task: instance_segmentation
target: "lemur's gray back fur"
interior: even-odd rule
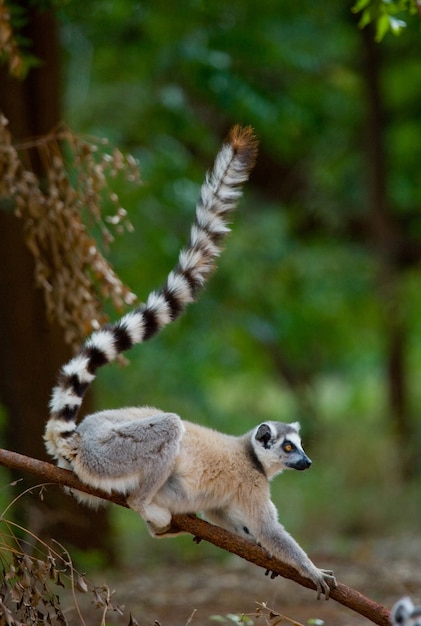
[[[93,333],[84,344],[77,355],[61,368],[57,384],[53,390],[50,405],[50,415],[45,434],[46,447],[51,455],[59,459],[64,456],[60,449],[66,448],[66,440],[74,434],[78,414],[84,395],[95,377],[97,368],[114,360],[119,354],[152,337],[166,325],[176,319],[184,310],[187,304],[196,300],[199,291],[206,281],[221,250],[222,241],[229,230],[227,219],[241,197],[241,184],[246,181],[255,161],[257,150],[257,141],[250,127],[244,128],[235,125],[217,156],[213,168],[202,185],[200,197],[196,209],[196,217],[191,229],[189,242],[186,248],[180,252],[178,263],[168,276],[164,287],[150,294],[145,304],[124,316],[119,321]]]

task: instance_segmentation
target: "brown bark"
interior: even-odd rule
[[[386,115],[384,109],[381,85],[381,51],[374,38],[372,29],[366,28],[361,31],[363,40],[364,56],[364,71],[367,99],[367,161],[369,204],[369,229],[372,248],[379,261],[379,272],[378,281],[380,297],[383,303],[386,362],[385,373],[388,391],[389,411],[393,430],[401,450],[405,450],[400,459],[402,478],[410,478],[416,469],[415,451],[408,442],[413,441],[414,427],[411,415],[407,377],[407,327],[403,308],[399,294],[402,269],[412,256],[407,258],[407,251],[412,249],[412,241],[405,237],[401,225],[394,217],[389,205],[387,182],[388,173],[384,132],[386,125]],[[420,262],[413,258],[412,263]]]
[[[58,326],[47,321],[42,292],[34,287],[34,262],[24,243],[22,224],[7,207],[4,198],[0,210],[0,396],[8,417],[6,436],[7,445],[31,456],[41,457],[45,454],[42,437],[49,395],[61,365],[69,359],[71,352],[64,340],[64,331]],[[29,19],[23,34],[32,44],[30,52],[40,59],[40,66],[32,69],[23,81],[9,76],[5,66],[0,67],[0,109],[7,117],[13,137],[19,141],[29,136],[45,134],[60,121],[60,52],[55,14],[50,11],[39,12],[34,8],[28,10]],[[26,525],[40,533],[53,534],[58,538],[83,548],[89,547],[102,549],[112,558],[108,515],[83,510],[61,494],[54,494],[42,512],[16,509]],[[44,174],[41,163],[31,154],[30,164],[41,178]]]
[[[183,531],[193,534],[196,538],[205,540],[221,548],[237,555],[273,573],[292,580],[309,589],[315,589],[313,583],[299,575],[294,568],[268,555],[265,550],[225,530],[210,524],[192,515],[174,515],[173,520],[173,526]],[[53,465],[12,452],[0,449],[0,464],[15,470],[27,471],[32,473],[44,483],[56,483],[93,494],[116,504],[127,507],[125,499],[120,495],[110,495],[90,488],[79,481],[73,473],[67,470],[60,469]],[[330,597],[334,600],[358,613],[379,626],[390,626],[390,613],[385,607],[367,598],[357,591],[339,582],[337,588],[331,590]]]

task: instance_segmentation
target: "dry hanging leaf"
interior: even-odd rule
[[[56,319],[64,328],[66,341],[77,347],[90,331],[105,323],[104,300],[110,299],[114,307],[120,311],[127,305],[132,305],[137,297],[123,284],[101,252],[91,230],[99,230],[103,245],[108,246],[114,239],[114,233],[132,229],[126,210],[122,207],[117,194],[108,188],[109,179],[120,174],[128,181],[139,183],[140,177],[136,161],[131,156],[127,157],[115,148],[111,154],[105,151],[107,141],[88,141],[74,134],[67,127],[60,127],[48,135],[14,146],[6,118],[0,114],[0,196],[13,200],[16,215],[23,220],[25,241],[35,261],[35,283],[43,289],[47,313],[51,320]],[[23,163],[31,162],[34,151],[46,177],[42,180]],[[113,216],[103,217],[103,205],[107,199],[116,208]]]
[[[5,59],[8,64],[8,68],[11,75],[18,78],[22,78],[24,64],[22,56],[15,38],[11,24],[11,18],[10,11],[5,2],[5,0],[0,0],[0,60]]]

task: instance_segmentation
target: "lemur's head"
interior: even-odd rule
[[[261,424],[253,431],[252,438],[252,444],[255,454],[262,465],[268,478],[272,477],[286,469],[306,470],[311,466],[311,461],[302,448],[299,432],[300,426],[298,422],[289,424],[269,421]]]
[[[414,605],[409,597],[403,597],[396,603],[392,609],[391,616],[391,623],[395,626],[421,626],[421,606],[414,606]]]

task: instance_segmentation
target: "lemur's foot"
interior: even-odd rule
[[[149,522],[147,523],[149,531],[155,538],[160,538],[179,535],[181,534],[185,534],[185,531],[181,530],[176,526],[171,524],[165,527],[157,527]]]

